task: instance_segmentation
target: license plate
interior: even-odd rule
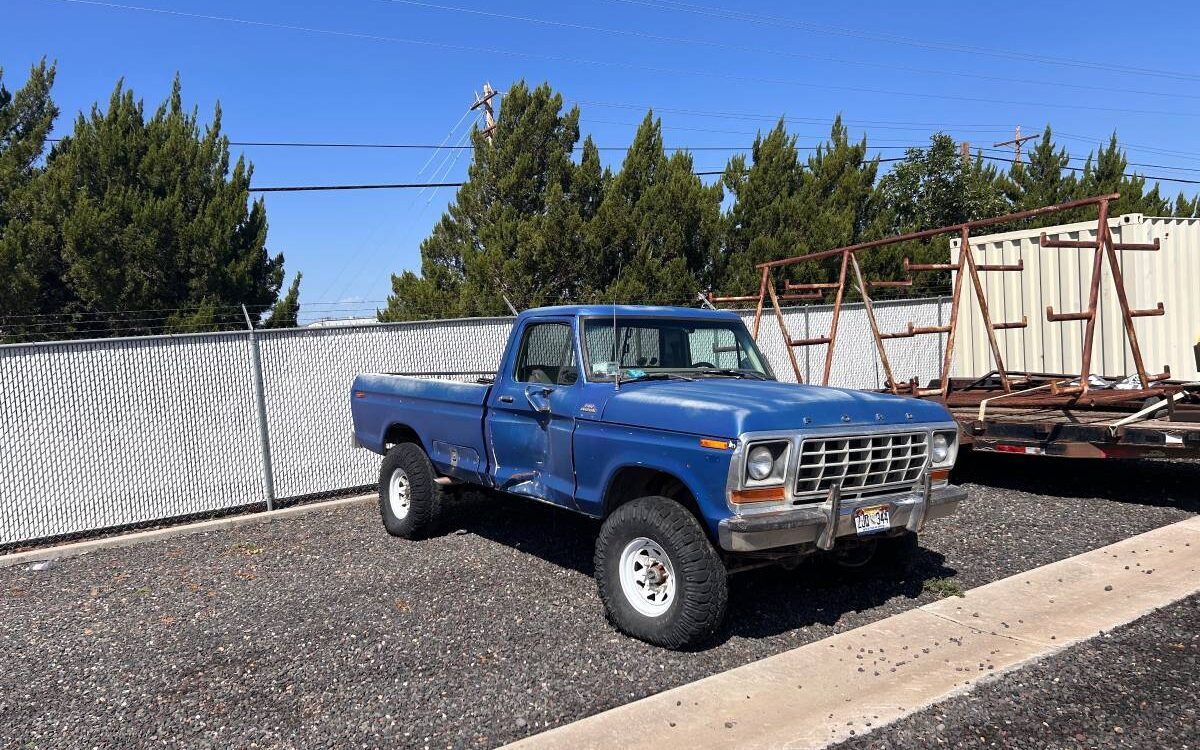
[[[886,505],[878,505],[857,508],[853,514],[855,528],[858,535],[865,535],[890,529],[890,507]]]

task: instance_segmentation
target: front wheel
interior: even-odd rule
[[[676,649],[699,644],[714,633],[724,618],[727,602],[727,573],[724,565],[696,518],[680,504],[668,498],[652,496],[638,499],[621,506],[605,520],[596,544],[595,569],[599,593],[609,619],[624,633],[656,645]]]

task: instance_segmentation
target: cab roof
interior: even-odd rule
[[[725,310],[715,310],[685,307],[593,304],[594,305],[570,305],[535,308],[523,311],[518,316],[518,320],[542,316],[602,317],[615,315],[619,317],[668,318],[683,318],[699,320],[740,320],[739,316],[734,312]]]

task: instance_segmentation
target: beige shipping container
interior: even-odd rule
[[[977,264],[1025,264],[1022,272],[980,272],[993,323],[1028,321],[1028,328],[995,331],[1006,369],[1019,371],[1076,374],[1080,371],[1086,321],[1048,322],[1045,309],[1052,306],[1055,313],[1080,312],[1087,308],[1093,256],[1092,248],[1040,248],[1039,237],[1044,231],[1050,239],[1095,241],[1095,220],[971,238]],[[1166,315],[1134,318],[1134,324],[1148,374],[1156,374],[1169,366],[1173,379],[1200,380],[1193,348],[1200,337],[1200,220],[1127,214],[1109,220],[1114,243],[1161,243],[1158,251],[1117,251],[1131,309],[1152,309],[1162,302]],[[1111,271],[1106,258],[1099,297],[1091,373],[1121,377],[1135,372]],[[958,377],[984,375],[995,367],[972,285],[965,283],[952,371]],[[957,263],[960,242],[951,241],[952,260]]]

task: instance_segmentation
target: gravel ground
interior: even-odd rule
[[[417,543],[390,538],[382,530],[375,507],[366,503],[289,520],[99,552],[38,570],[25,566],[0,571],[0,747],[288,746],[490,747],[903,611],[956,587],[968,588],[1200,513],[1200,465],[1177,463],[1066,463],[997,455],[969,461],[962,478],[972,493],[957,516],[933,523],[922,538],[922,560],[912,581],[854,584],[815,564],[792,572],[759,569],[733,578],[728,623],[714,645],[691,653],[671,653],[620,636],[605,623],[590,575],[596,523],[546,506],[477,494],[450,506],[447,535]]]
[[[1200,723],[1194,690],[1200,681],[1200,596],[1193,596],[1116,630],[1028,666],[864,736],[836,745],[837,750],[887,750],[944,748],[1175,748],[1179,750],[1200,747]]]

